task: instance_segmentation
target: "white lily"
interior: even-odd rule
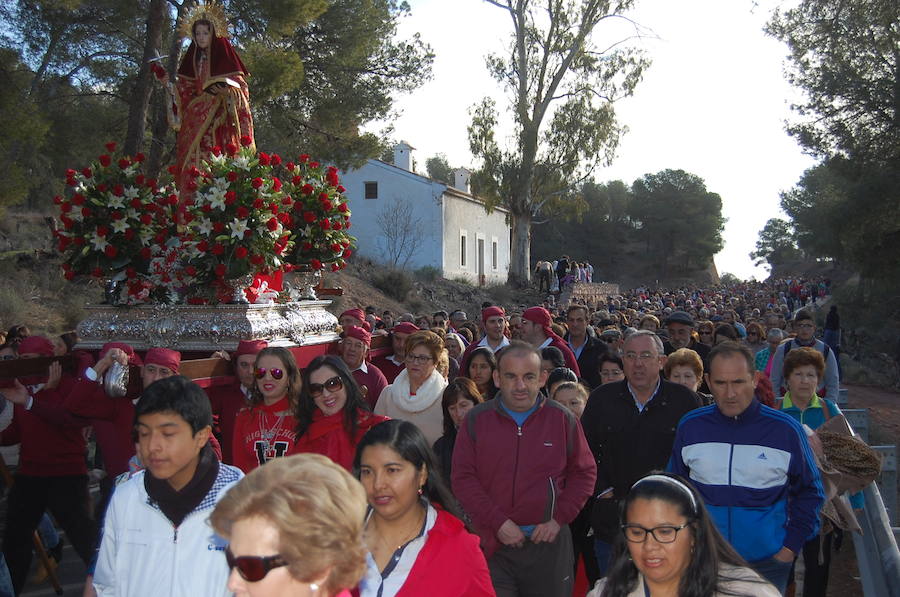
[[[129,200],[135,198],[139,197],[140,193],[140,189],[133,186],[130,186],[125,189],[124,193],[124,197]]]
[[[124,197],[117,196],[110,192],[111,193],[107,193],[107,206],[112,209],[122,209],[125,205],[124,201]]]
[[[104,251],[109,244],[105,237],[99,235],[94,231],[91,235],[90,241],[96,251]]]
[[[129,227],[125,219],[121,219],[117,220],[113,220],[111,224],[112,230],[116,233],[124,233]]]
[[[245,232],[249,229],[248,225],[247,220],[242,220],[234,219],[229,225],[231,232],[231,236],[232,236],[239,240],[243,238]]]
[[[208,236],[212,232],[213,226],[211,220],[205,218],[201,218],[197,224],[197,230],[200,234],[204,236]]]

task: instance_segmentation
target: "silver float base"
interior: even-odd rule
[[[77,348],[98,349],[108,342],[125,342],[138,351],[154,347],[163,347],[184,351],[196,351],[235,350],[240,340],[267,339],[270,346],[298,346],[328,343],[338,339],[336,317],[325,309],[332,302],[315,300],[269,305],[243,304],[201,305],[143,305],[128,307],[101,305],[90,305],[85,308],[89,316],[76,327],[80,340]]]

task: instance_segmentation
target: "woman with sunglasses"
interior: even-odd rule
[[[256,381],[250,392],[250,406],[238,412],[235,422],[233,446],[233,463],[247,473],[270,460],[287,455],[293,449],[297,424],[294,416],[299,400],[302,384],[300,372],[292,353],[285,347],[267,347],[257,354],[254,370]]]
[[[469,533],[461,519],[461,511],[446,487],[438,470],[435,457],[424,436],[417,426],[405,421],[391,420],[375,426],[363,436],[355,455],[354,470],[364,487],[369,507],[365,520],[364,541],[367,548],[366,571],[359,587],[360,597],[483,597],[495,595],[486,562],[477,536]]]
[[[365,551],[362,541],[362,526],[366,507],[365,494],[359,483],[345,470],[320,454],[302,454],[281,459],[254,471],[235,485],[217,505],[209,520],[215,531],[229,541],[224,555],[231,570],[227,588],[239,597],[350,597],[349,590],[356,586],[365,569]]]
[[[291,453],[319,453],[350,471],[357,444],[366,430],[388,418],[372,413],[358,385],[343,360],[330,354],[314,358],[303,373],[303,388],[295,413],[297,423],[295,444]]]
[[[374,409],[376,414],[411,422],[420,428],[431,446],[443,433],[443,416],[441,400],[447,381],[436,368],[440,358],[445,349],[442,341],[438,335],[431,331],[423,330],[410,334],[405,341],[405,367],[391,384],[383,390]]]
[[[751,569],[725,540],[715,526],[699,494],[683,479],[676,475],[658,473],[646,476],[632,486],[623,503],[621,533],[616,539],[612,562],[607,577],[598,581],[587,597],[638,597],[655,596],[704,597],[734,596],[779,597],[780,593]]]
[[[715,326],[711,321],[707,320],[698,322],[697,331],[700,343],[711,347],[713,345],[714,337],[714,332]]]

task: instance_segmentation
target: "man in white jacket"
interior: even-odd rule
[[[105,520],[103,537],[93,583],[98,595],[136,597],[162,595],[192,597],[203,595],[231,595],[226,586],[230,571],[224,555],[225,541],[215,534],[207,521],[215,505],[228,489],[243,476],[239,469],[220,463],[208,443],[211,433],[212,415],[208,399],[198,385],[183,377],[176,376],[157,381],[145,389],[136,407],[135,424],[139,456],[145,469],[115,489]]]

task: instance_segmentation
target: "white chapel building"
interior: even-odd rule
[[[462,167],[454,171],[454,184],[450,186],[412,171],[412,146],[404,141],[394,147],[394,164],[371,158],[361,168],[341,173],[341,183],[345,188],[352,212],[350,234],[358,238],[358,253],[379,262],[412,270],[427,266],[435,267],[443,278],[467,278],[474,284],[482,285],[506,282],[510,261],[510,229],[507,210],[499,207],[488,213],[482,200],[470,193],[469,184],[470,172]]]

